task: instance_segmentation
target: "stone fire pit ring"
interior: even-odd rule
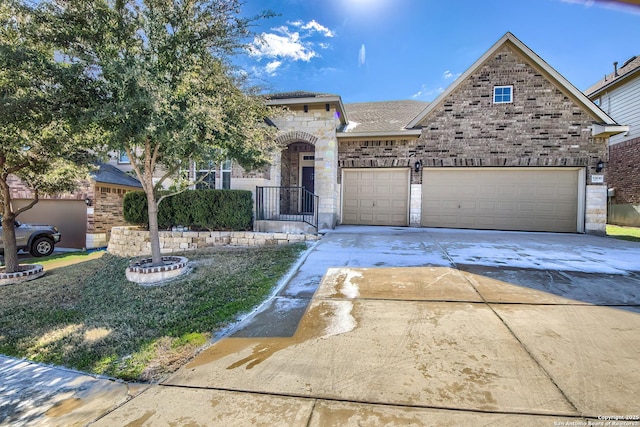
[[[163,256],[161,261],[165,264],[161,266],[152,266],[152,258],[146,258],[133,263],[127,268],[126,275],[127,279],[132,282],[144,285],[154,285],[167,280],[172,279],[181,275],[188,271],[188,258],[179,256]]]

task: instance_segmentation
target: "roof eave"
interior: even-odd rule
[[[340,96],[320,96],[318,97],[290,98],[283,98],[268,100],[266,101],[267,105],[274,105],[272,106],[281,105],[290,105],[313,104],[320,104],[325,103],[338,102],[342,103]]]
[[[333,103],[337,104],[337,110],[340,114],[340,120],[342,124],[347,124],[348,120],[342,100],[340,96],[320,96],[318,97],[290,98],[269,100],[266,101],[266,105],[271,106],[303,105]]]
[[[346,138],[365,138],[396,137],[400,137],[417,138],[421,136],[422,130],[420,129],[406,129],[408,130],[388,131],[380,131],[358,132],[338,132],[336,137],[345,139]]]
[[[628,132],[631,127],[627,125],[607,124],[594,123],[592,126],[592,137],[603,137],[607,138],[619,134]]]
[[[588,91],[585,95],[591,99],[597,98],[599,95],[625,83],[626,81],[640,73],[640,67],[637,68],[613,80],[607,84],[594,91],[589,93]]]

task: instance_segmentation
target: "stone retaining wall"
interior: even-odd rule
[[[316,235],[280,233],[229,231],[200,231],[185,231],[181,232],[165,231],[160,231],[160,247],[163,254],[180,252],[204,248],[220,246],[253,246],[276,245],[318,240],[320,237]],[[113,227],[107,251],[112,254],[125,257],[148,255],[151,253],[148,231],[139,229],[135,227]]]

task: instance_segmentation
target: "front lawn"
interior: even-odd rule
[[[627,227],[612,225],[607,225],[606,230],[607,236],[623,240],[633,241],[636,242],[640,242],[640,227]]]
[[[99,258],[48,271],[42,278],[21,284],[0,287],[0,353],[44,363],[65,366],[92,373],[139,381],[157,381],[175,370],[210,341],[213,332],[235,320],[239,314],[247,312],[264,300],[277,282],[286,272],[304,249],[305,245],[285,245],[275,247],[253,248],[224,248],[188,253],[189,259],[195,262],[194,272],[160,287],[144,287],[127,281],[125,275],[128,259],[105,254]]]

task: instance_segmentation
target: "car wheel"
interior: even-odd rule
[[[51,255],[54,250],[54,243],[52,239],[48,237],[39,237],[32,242],[30,253],[35,257],[42,257]]]

